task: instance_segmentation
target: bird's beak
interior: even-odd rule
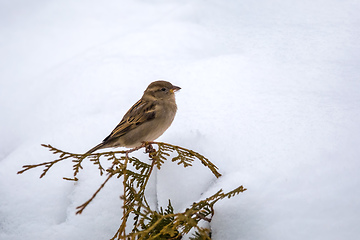
[[[181,88],[177,86],[174,86],[169,90],[173,93],[181,89]]]

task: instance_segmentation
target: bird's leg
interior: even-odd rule
[[[146,148],[146,153],[149,153],[150,154],[156,151],[151,144],[147,145],[146,144],[145,150]]]
[[[152,158],[152,154],[157,151],[153,148],[153,147],[151,143],[152,142],[144,142],[143,144],[145,148],[145,153],[148,153],[150,158]]]

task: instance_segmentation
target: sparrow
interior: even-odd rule
[[[176,114],[177,108],[175,97],[175,92],[182,88],[173,85],[169,82],[160,80],[151,83],[146,89],[141,99],[138,101],[129,109],[120,122],[110,134],[102,142],[85,153],[86,154],[90,154],[100,149],[114,147],[121,147],[132,148],[140,146],[145,142],[153,141],[159,137],[169,128],[173,121]]]

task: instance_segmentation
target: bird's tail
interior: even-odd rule
[[[86,155],[90,154],[99,149],[103,148],[104,144],[105,143],[101,143],[97,145],[85,153],[85,155]]]

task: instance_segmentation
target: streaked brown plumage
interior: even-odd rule
[[[181,89],[166,81],[155,81],[150,84],[144,92],[142,98],[131,107],[120,122],[111,133],[105,140],[84,154],[89,154],[99,149],[113,147],[126,147],[130,148],[139,146],[146,141],[153,141],[162,135],[170,126],[175,116],[177,110],[177,106],[175,100],[175,92]]]

